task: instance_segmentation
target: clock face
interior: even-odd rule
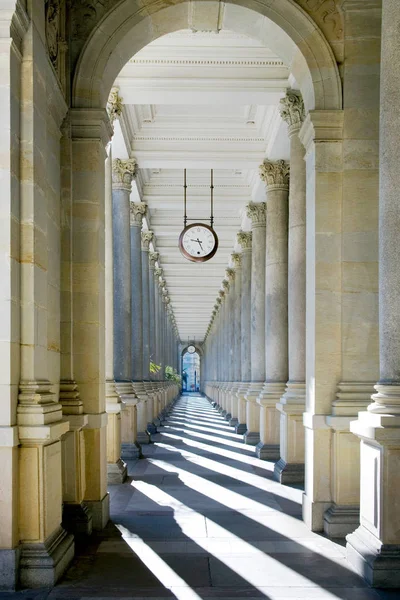
[[[207,225],[200,223],[196,223],[186,227],[182,232],[180,237],[179,244],[182,254],[188,259],[195,262],[203,262],[213,257],[217,249],[218,245],[218,239],[213,229]]]
[[[191,346],[188,347],[187,351],[192,354],[193,353],[195,352],[195,347],[191,345]]]

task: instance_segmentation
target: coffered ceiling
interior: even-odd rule
[[[135,191],[149,207],[149,221],[156,236],[156,244],[181,338],[201,341],[204,337],[218,291],[235,244],[236,232],[242,227],[248,227],[243,207],[251,200],[265,200],[265,193],[258,177],[258,167],[265,158],[288,158],[289,147],[286,126],[279,117],[278,104],[289,84],[289,72],[282,60],[258,42],[245,36],[222,30],[218,33],[182,31],[159,38],[135,55],[122,70],[115,83],[123,100],[123,115],[115,130],[113,145],[114,157],[135,157],[140,168]],[[210,169],[214,169],[215,227],[220,242],[217,254],[209,262],[201,264],[190,263],[181,256],[178,247],[179,234],[183,227],[183,168],[187,168],[188,198],[188,217],[206,221],[210,215]]]

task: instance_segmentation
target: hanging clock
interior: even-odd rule
[[[187,351],[191,354],[195,353],[196,349],[195,350],[195,346],[191,345],[187,348]]]
[[[218,238],[214,230],[210,226],[203,223],[196,223],[186,226],[180,235],[179,242],[179,247],[184,257],[193,262],[203,262],[207,261],[213,257],[218,249]]]
[[[210,225],[200,222],[187,225],[188,218],[186,212],[186,192],[187,188],[186,181],[186,168],[184,171],[184,228],[179,237],[179,248],[183,256],[187,259],[193,262],[205,262],[211,259],[217,251],[218,247],[218,237],[213,228],[213,223],[214,219],[213,214],[213,172],[211,169],[211,210]]]

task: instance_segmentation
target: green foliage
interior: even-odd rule
[[[165,379],[168,380],[172,381],[180,385],[181,383],[181,378],[180,376],[174,368],[170,366],[166,366],[165,369]]]
[[[151,360],[150,359],[150,364],[149,369],[151,374],[156,374],[161,370],[161,366],[156,364],[156,363]]]

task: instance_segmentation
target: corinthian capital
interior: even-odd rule
[[[237,269],[241,267],[242,255],[241,253],[232,253],[231,256],[232,261],[233,265],[234,268]]]
[[[259,168],[261,178],[266,184],[267,189],[282,189],[289,190],[289,176],[290,168],[289,163],[283,160],[279,160],[275,162],[266,160]]]
[[[250,249],[251,249],[252,245],[252,232],[250,231],[242,231],[242,230],[237,233],[237,241],[241,246],[243,250]]]
[[[228,280],[224,279],[222,282],[222,286],[226,294],[229,290],[230,284]]]
[[[170,298],[167,296],[163,296],[162,300],[164,304],[168,305],[170,302]]]
[[[252,226],[261,226],[266,224],[266,202],[256,203],[250,202],[246,208],[247,212],[247,216],[252,220]]]
[[[155,268],[155,264],[158,260],[159,256],[159,253],[157,252],[149,252],[149,260],[150,268],[154,269]]]
[[[293,90],[287,90],[285,98],[280,99],[280,114],[282,118],[288,125],[290,134],[300,129],[305,117],[305,110],[302,96],[300,92]]]
[[[143,217],[145,214],[148,206],[144,203],[138,203],[130,202],[130,222],[131,226],[141,227]]]
[[[149,246],[151,241],[153,240],[154,234],[152,231],[148,230],[141,232],[141,246],[142,250],[147,251],[149,251]]]
[[[112,171],[112,180],[114,189],[124,189],[130,192],[131,190],[131,184],[132,180],[135,176],[137,164],[135,159],[131,159],[123,160],[117,158],[113,160]]]
[[[159,278],[160,277],[161,277],[163,273],[163,269],[160,267],[156,267],[158,268],[155,268],[154,272],[155,276]]]
[[[235,270],[232,268],[228,267],[225,271],[226,278],[228,282],[229,283],[234,281],[235,277]]]
[[[222,290],[220,290],[219,289],[218,294],[217,302],[221,303],[223,298],[224,298],[225,294],[226,293]]]
[[[119,118],[122,112],[122,105],[123,99],[119,95],[119,88],[113,87],[110,92],[107,103],[107,112],[109,116],[110,121],[113,126],[114,121]]]

